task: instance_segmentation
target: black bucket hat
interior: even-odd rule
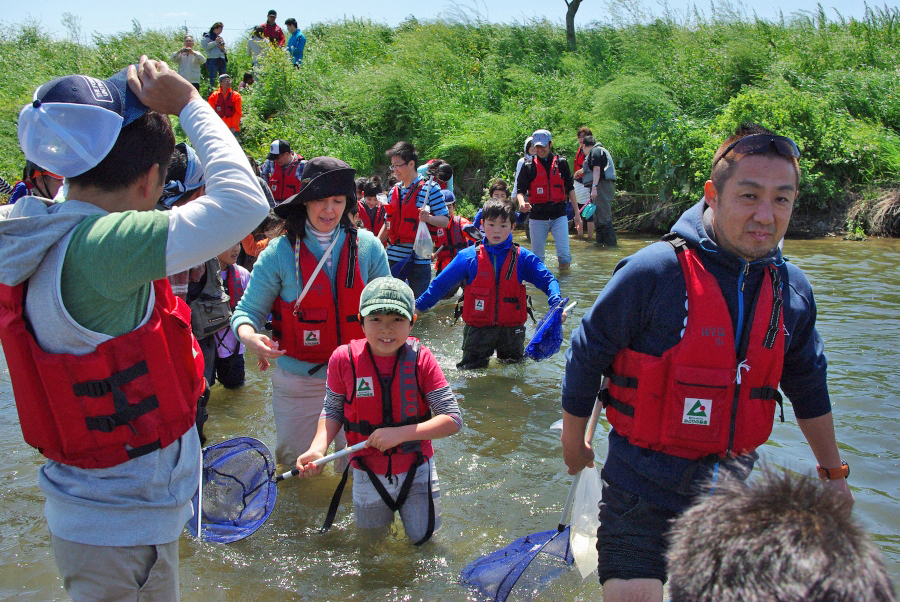
[[[355,170],[343,161],[333,157],[316,157],[309,160],[304,167],[300,191],[275,207],[274,212],[283,219],[305,202],[337,195],[346,195],[348,202],[356,202]]]

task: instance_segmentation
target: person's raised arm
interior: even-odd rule
[[[148,108],[163,113],[178,115],[180,124],[187,134],[203,165],[206,194],[182,207],[173,208],[170,215],[166,251],[166,272],[170,274],[183,271],[210,259],[241,240],[268,214],[269,208],[241,147],[223,122],[202,98],[193,86],[164,63],[142,57],[139,65],[129,67],[128,80],[130,88]]]

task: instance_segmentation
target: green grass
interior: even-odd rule
[[[545,21],[493,25],[460,15],[454,20],[422,22],[411,19],[394,28],[360,19],[315,24],[305,30],[308,40],[304,67],[295,70],[282,52],[268,52],[258,70],[260,82],[244,95],[244,121],[240,138],[249,154],[263,158],[272,139],[285,138],[306,157],[331,153],[349,162],[362,175],[387,172],[384,150],[403,138],[417,145],[422,159],[440,156],[455,166],[458,197],[476,208],[491,177],[511,178],[524,138],[539,126],[552,130],[556,151],[573,158],[577,126],[588,125],[616,159],[619,191],[654,196],[667,203],[688,204],[699,198],[716,145],[742,120],[754,120],[796,139],[803,152],[800,202],[808,210],[823,210],[845,201],[848,191],[892,185],[900,171],[900,35],[900,8],[870,8],[864,19],[828,18],[823,10],[778,23],[752,19],[721,10],[708,17],[667,18],[638,24],[597,24],[577,31],[579,52],[568,52],[563,26]],[[134,22],[130,31],[110,36],[94,35],[88,44],[53,39],[36,23],[0,25],[0,175],[15,181],[23,165],[15,134],[15,117],[38,83],[76,71],[105,78],[144,54],[164,59],[180,46],[181,31],[147,31]],[[233,40],[229,71],[238,79],[250,66],[243,39]]]

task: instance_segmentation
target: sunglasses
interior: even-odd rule
[[[767,134],[755,134],[741,138],[729,145],[713,164],[713,167],[730,152],[741,155],[750,154],[762,154],[767,152],[774,145],[776,151],[781,155],[785,157],[800,158],[800,150],[794,141],[789,138],[782,136]]]

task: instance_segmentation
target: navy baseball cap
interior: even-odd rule
[[[21,148],[26,158],[64,177],[74,177],[91,169],[101,162],[113,147],[122,128],[140,117],[148,110],[127,85],[126,69],[104,80],[82,75],[70,75],[55,79],[38,87],[31,103],[23,107],[19,114],[18,133]]]

